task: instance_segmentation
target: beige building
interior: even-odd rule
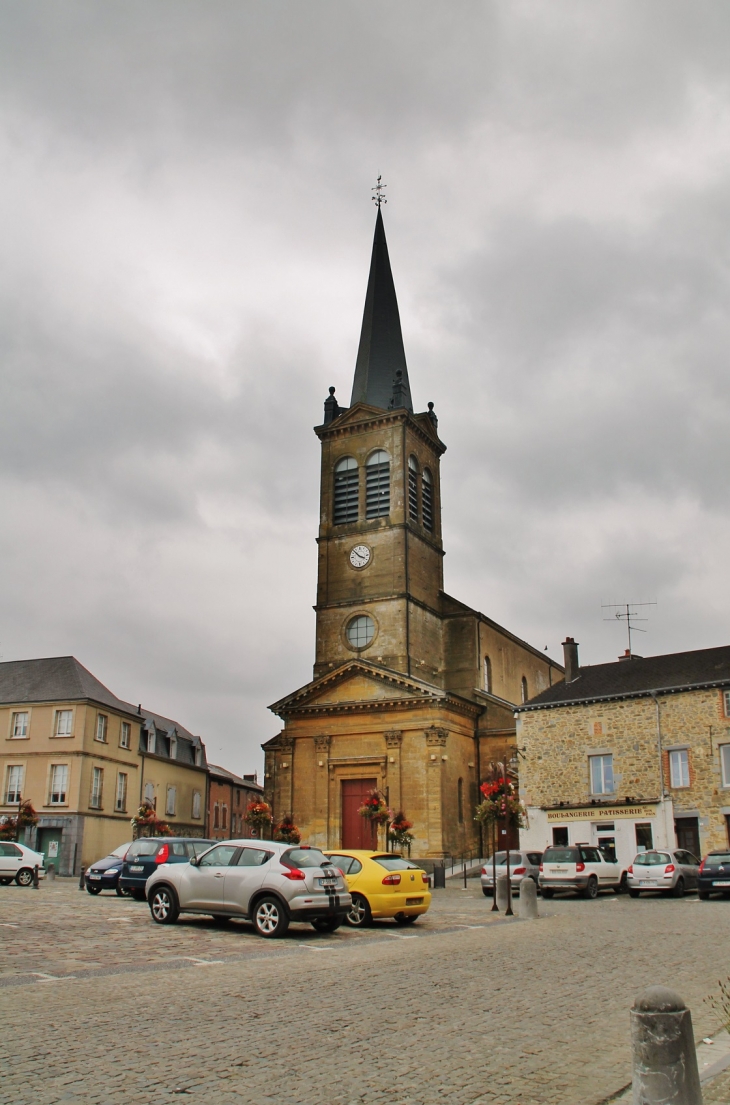
[[[582,843],[613,845],[621,862],[627,865],[640,849],[680,846],[701,857],[710,849],[730,846],[730,646],[645,658],[627,655],[615,663],[579,667],[577,644],[570,638],[564,643],[566,679],[517,708],[521,797],[528,810],[529,825],[521,833],[521,845],[542,850],[547,844]]]
[[[41,851],[60,874],[76,874],[85,866],[132,838],[131,819],[145,797],[169,824],[174,835],[204,835],[207,788],[204,744],[174,722],[120,700],[71,656],[0,663],[0,815],[13,816],[20,801],[30,800],[40,818],[36,829],[26,830],[25,843]]]
[[[395,812],[401,808],[414,825],[413,855],[435,857],[479,849],[479,831],[472,818],[480,784],[493,761],[509,758],[515,748],[513,706],[562,678],[562,666],[482,614],[444,593],[440,465],[445,450],[432,404],[423,413],[414,413],[382,217],[378,210],[365,310],[350,408],[340,407],[331,388],[323,424],[314,429],[322,445],[314,680],[270,707],[284,722],[284,730],[266,744],[265,789],[276,819],[290,813],[309,843],[334,847],[371,846],[371,826],[356,812],[371,789],[380,791]]]

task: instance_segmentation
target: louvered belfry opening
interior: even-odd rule
[[[390,505],[390,461],[387,453],[383,450],[378,450],[369,457],[366,463],[366,518],[370,519],[389,515]]]
[[[409,516],[412,521],[418,522],[418,463],[415,457],[410,455],[408,465],[408,494]]]
[[[429,469],[424,469],[422,480],[422,507],[423,525],[428,531],[433,531],[433,486],[432,477]]]
[[[338,461],[335,467],[334,478],[334,496],[333,525],[357,522],[359,513],[359,473],[357,463],[353,457],[345,457]]]

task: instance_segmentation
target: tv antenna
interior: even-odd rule
[[[632,654],[632,641],[631,636],[632,632],[648,632],[631,623],[638,621],[648,621],[648,618],[639,617],[637,611],[631,607],[644,607],[657,604],[656,600],[652,602],[616,604],[602,604],[602,609],[614,609],[616,614],[611,618],[604,618],[603,621],[612,621],[617,620],[626,622],[628,638],[628,649],[627,654],[630,658]]]

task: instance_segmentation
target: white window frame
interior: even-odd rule
[[[689,758],[689,749],[674,749],[669,751],[670,785],[672,789],[685,789],[690,787]]]
[[[108,715],[98,713],[97,716],[95,739],[101,743],[107,743],[108,733]]]
[[[117,772],[117,780],[115,800],[115,812],[121,813],[126,812],[127,793],[128,785],[128,774],[124,772]]]
[[[121,721],[120,728],[120,736],[119,747],[126,749],[131,749],[131,723],[126,721]]]
[[[200,819],[201,815],[201,792],[198,790],[194,790],[192,798],[192,819]]]
[[[102,809],[103,781],[103,768],[96,766],[92,766],[92,776],[90,800],[89,804],[92,809]]]
[[[55,710],[54,725],[54,737],[69,737],[73,735],[73,731],[74,713],[73,709],[64,708]],[[68,731],[62,731],[61,720],[68,721],[67,727]]]
[[[176,796],[177,788],[173,785],[167,785],[165,812],[166,816],[176,816]]]
[[[722,788],[730,788],[730,743],[727,743],[718,745],[718,749],[720,756],[720,765],[722,784]]]
[[[723,694],[724,713],[726,717],[730,717],[730,690],[725,690]]]
[[[147,731],[146,750],[148,754],[156,754],[156,731],[153,729]]]
[[[49,789],[49,805],[58,806],[67,805],[68,803],[70,772],[68,764],[52,764],[50,766]],[[64,783],[65,789],[61,791],[60,787],[54,790],[55,780],[57,771],[65,773]],[[56,793],[61,797],[55,798]]]
[[[23,764],[8,764],[6,771],[5,791],[3,796],[5,805],[19,805],[23,790],[25,765]],[[11,792],[11,778],[15,778],[15,783]]]
[[[18,740],[21,739],[29,739],[30,717],[30,710],[19,710],[12,712],[11,719],[10,738]],[[16,730],[19,718],[25,718],[24,730],[18,734]]]
[[[601,753],[588,756],[589,764],[590,790],[591,795],[609,795],[615,793],[615,776],[613,766],[613,753]],[[600,762],[599,780],[600,786],[597,790],[593,787],[596,780],[596,774],[594,771],[594,764]],[[606,765],[605,761],[609,761],[611,776],[611,786],[607,786],[607,778]]]

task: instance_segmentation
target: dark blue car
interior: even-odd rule
[[[703,860],[699,868],[698,883],[698,897],[702,900],[708,900],[711,893],[718,893],[725,897],[730,897],[730,850],[724,848],[722,851],[710,852]]]
[[[90,865],[85,872],[85,883],[87,891],[93,895],[97,895],[103,890],[114,890],[120,897],[124,893],[119,884],[124,858],[132,843],[127,843],[118,847],[108,856]]]
[[[122,893],[128,893],[137,900],[145,901],[145,887],[148,877],[163,863],[189,863],[190,859],[208,850],[216,841],[197,838],[169,838],[145,838],[135,841],[130,847],[125,857],[119,882]]]

